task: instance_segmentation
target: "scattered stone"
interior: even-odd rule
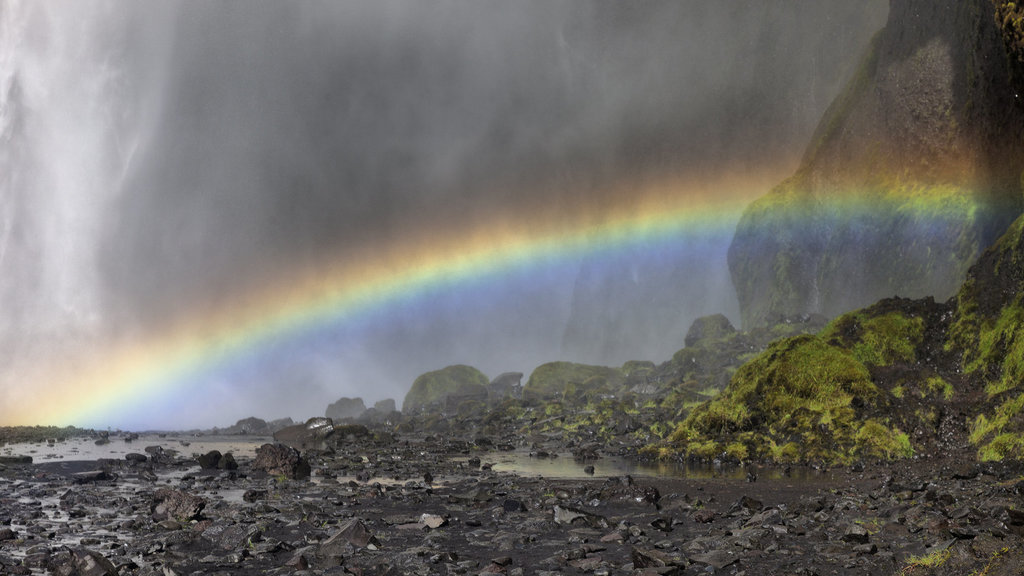
[[[186,522],[198,518],[206,505],[206,501],[200,497],[192,495],[183,491],[170,488],[161,488],[154,493],[150,509],[154,521],[171,520],[179,522]]]
[[[272,444],[267,443],[261,446],[256,453],[256,457],[252,464],[253,469],[263,471],[272,476],[283,476],[289,479],[297,479],[308,478],[311,473],[311,468],[308,462],[299,454],[298,450],[280,443]]]
[[[867,544],[870,538],[870,534],[866,528],[858,524],[851,524],[844,533],[841,539],[845,542],[856,544]]]

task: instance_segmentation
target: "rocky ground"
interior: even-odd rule
[[[0,574],[158,575],[223,574],[1019,574],[1024,563],[1024,468],[1006,464],[979,464],[958,456],[817,471],[756,468],[716,477],[593,477],[549,479],[496,471],[489,465],[507,454],[479,437],[471,441],[422,435],[348,434],[342,443],[300,451],[275,443],[248,454],[185,456],[156,436],[137,439],[124,457],[91,461],[25,462],[15,444],[0,463]]]

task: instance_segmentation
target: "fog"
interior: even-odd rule
[[[301,271],[324,266],[359,268],[374,250],[401,250],[416,238],[461,238],[482,227],[529,229],[536,219],[570,221],[584,211],[600,223],[604,206],[642,202],[651,182],[683,182],[678,193],[716,194],[707,184],[730,178],[744,181],[743,199],[763,193],[794,168],[815,125],[886,16],[887,3],[804,0],[790,2],[700,1],[644,2],[395,0],[308,2],[159,2],[108,1],[24,2],[0,1],[0,266],[1,424],[14,420],[19,403],[46,403],[46,391],[25,376],[73,356],[100,359],[116,353],[110,342],[147,341],[185,319],[228,307]],[[105,413],[106,421],[41,423],[168,428],[226,425],[246,416],[306,418],[341,396],[401,399],[417,374],[457,362],[477,366],[491,377],[560,358],[614,365],[631,358],[664,361],[678,347],[692,318],[718,312],[739,318],[724,256],[740,208],[733,193],[716,226],[657,248],[635,243],[619,251],[585,253],[524,266],[395,301],[357,322],[297,335],[245,357],[203,383],[202,398]]]

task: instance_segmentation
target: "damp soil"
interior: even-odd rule
[[[648,468],[609,456],[587,464],[553,452],[487,450],[434,437],[409,435],[382,442],[366,436],[329,451],[307,451],[312,476],[295,480],[254,467],[254,450],[266,437],[236,437],[235,470],[203,469],[178,438],[134,438],[128,453],[121,438],[109,437],[114,457],[83,460],[62,458],[0,464],[0,574],[120,574],[125,575],[264,574],[1016,574],[1024,563],[1023,470],[1010,464],[978,465],[960,455],[840,468],[731,466]],[[16,444],[5,447],[12,457],[40,445]]]

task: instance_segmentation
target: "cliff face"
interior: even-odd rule
[[[746,209],[729,250],[729,266],[740,304],[744,327],[762,324],[780,315],[822,313],[830,317],[892,295],[946,299],[957,290],[969,266],[1021,211],[1021,172],[1024,167],[1023,116],[991,0],[892,0],[887,24],[873,40],[853,78],[823,116],[797,173]]]

